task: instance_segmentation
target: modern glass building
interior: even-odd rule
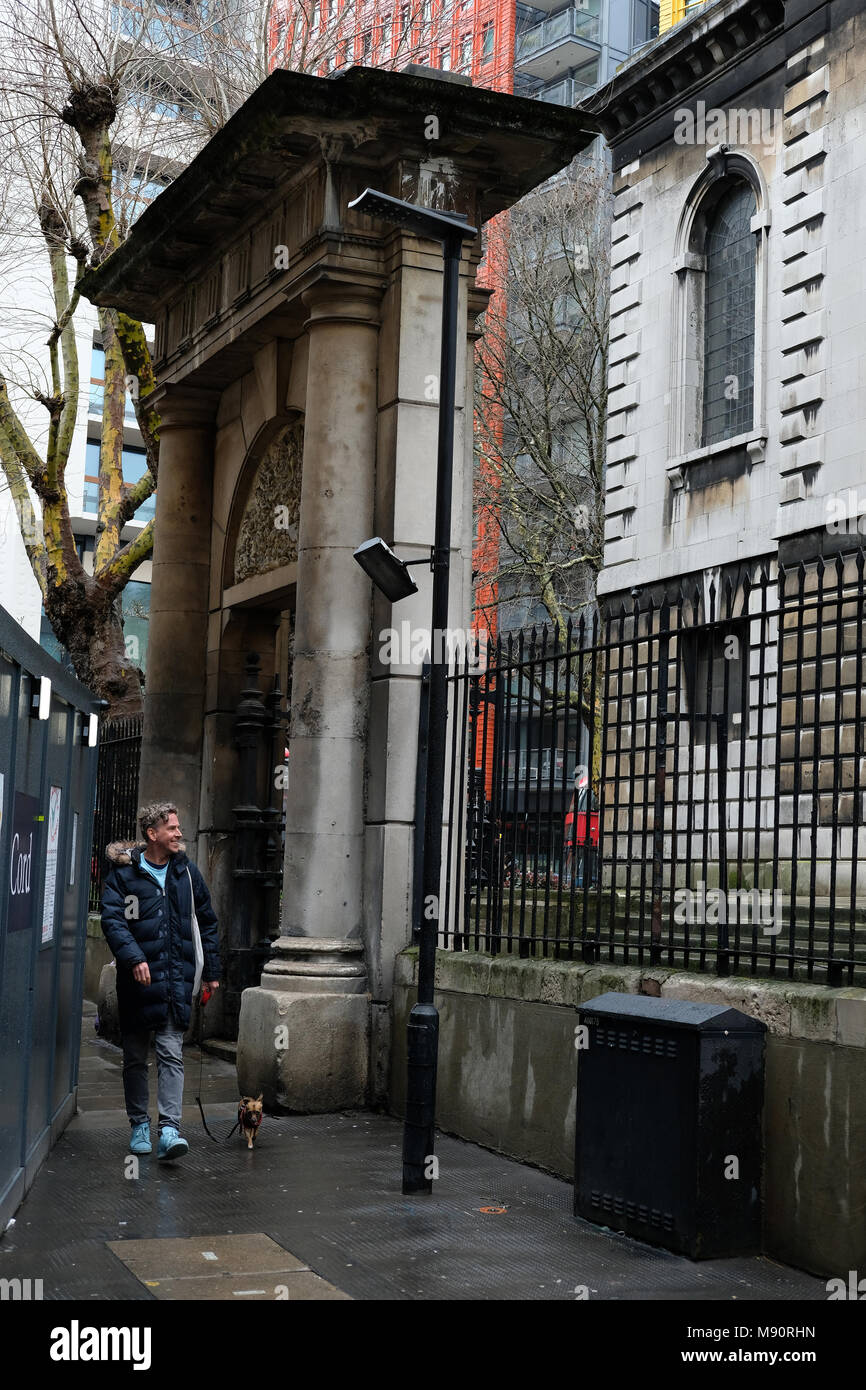
[[[618,66],[659,31],[659,5],[650,0],[576,0],[566,4],[544,3],[540,0],[535,6],[518,3],[514,62],[516,94],[533,96],[562,105],[573,106],[612,76]]]

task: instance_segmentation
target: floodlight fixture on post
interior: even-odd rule
[[[402,1193],[432,1192],[435,1106],[439,1017],[433,1002],[436,950],[438,941],[447,708],[447,658],[435,635],[447,630],[450,559],[454,424],[456,391],[459,273],[463,242],[479,235],[462,214],[438,212],[368,188],[347,206],[353,210],[400,227],[413,234],[442,244],[444,263],[434,546],[431,559],[433,574],[428,750],[424,805],[423,893],[414,895],[422,910],[421,920],[414,923],[419,943],[418,991],[408,1024],[408,1057]]]
[[[365,542],[354,551],[353,557],[380,591],[393,603],[418,591],[418,586],[407,571],[412,563],[430,563],[429,558],[422,561],[401,561],[382,538],[376,537]]]

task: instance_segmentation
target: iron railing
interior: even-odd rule
[[[866,739],[863,726],[864,554],[858,551],[794,568],[758,566],[732,580],[669,589],[663,601],[617,605],[558,632],[543,628],[489,641],[486,671],[459,665],[451,674],[450,781],[445,900],[439,944],[451,948],[686,968],[706,972],[809,978],[839,986],[866,981],[866,864],[860,865],[866,795]]]
[[[139,838],[136,817],[138,802],[139,766],[141,750],[143,716],[139,714],[103,724],[101,729],[97,778],[96,805],[91,856],[89,906],[91,911],[99,911],[102,882],[107,866],[105,862],[105,848],[110,841]]]

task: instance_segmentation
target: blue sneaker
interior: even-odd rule
[[[186,1140],[181,1137],[176,1127],[167,1126],[160,1132],[158,1148],[158,1159],[167,1160],[179,1158],[188,1152],[189,1145]]]
[[[150,1140],[150,1133],[149,1120],[133,1125],[129,1147],[130,1152],[138,1154],[148,1154],[152,1152],[152,1146]]]

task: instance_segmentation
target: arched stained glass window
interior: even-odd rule
[[[755,238],[750,225],[756,211],[756,197],[750,185],[739,181],[721,198],[708,223],[706,239],[706,276],[704,336],[703,415],[703,445],[710,445],[749,431],[753,427],[754,395],[756,257]]]

